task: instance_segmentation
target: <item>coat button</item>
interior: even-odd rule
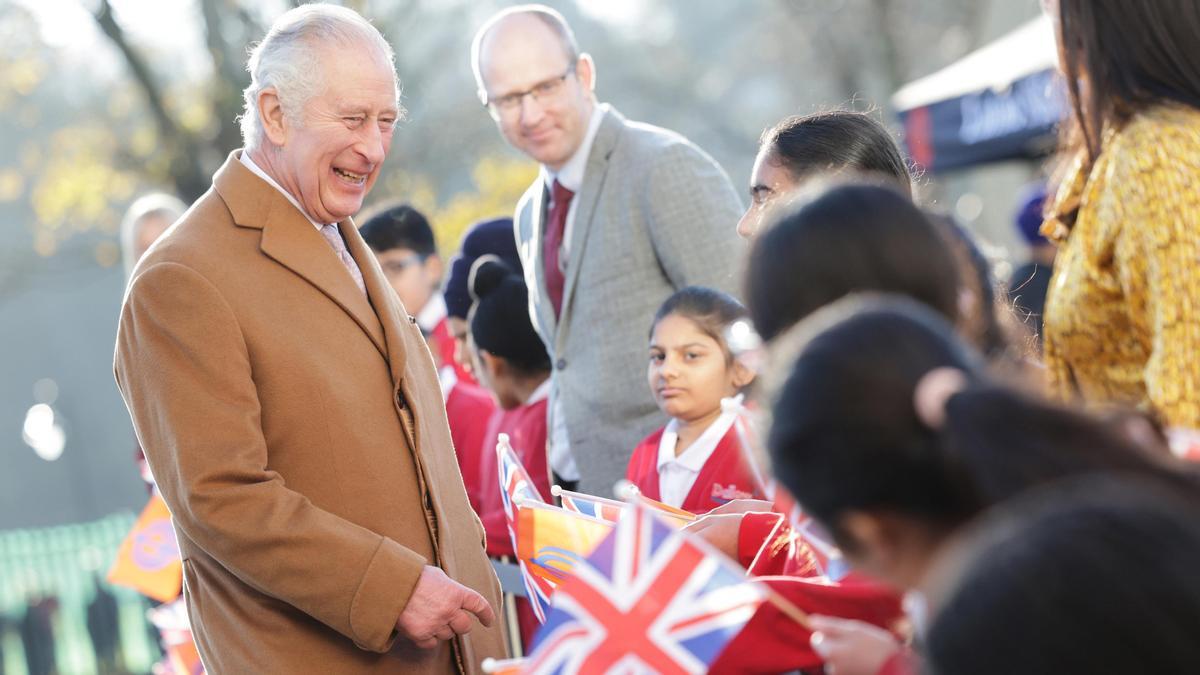
[[[567,363],[565,359],[558,359],[555,366],[558,370],[563,370],[567,367]]]

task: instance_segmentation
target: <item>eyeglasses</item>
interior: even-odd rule
[[[502,116],[510,116],[519,110],[525,97],[530,95],[534,101],[542,102],[550,100],[560,94],[566,79],[575,73],[576,65],[572,64],[565,73],[559,76],[543,81],[524,91],[511,93],[494,99],[485,100],[485,104],[493,118],[498,119]]]

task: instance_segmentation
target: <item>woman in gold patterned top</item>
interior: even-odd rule
[[[1154,412],[1166,426],[1200,428],[1200,47],[1200,3],[1195,0],[1042,0],[1057,24],[1060,64],[1068,84],[1073,111],[1068,150],[1073,153],[1041,231],[1060,246],[1045,310],[1045,358],[1052,392],[1062,399],[1081,399],[1091,405],[1132,405]]]

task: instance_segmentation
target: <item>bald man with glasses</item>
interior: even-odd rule
[[[580,52],[571,29],[559,13],[542,5],[525,5],[501,11],[478,29],[471,54],[480,98],[508,143],[542,165],[540,174],[516,206],[514,229],[528,287],[532,319],[551,356],[554,368],[550,415],[550,462],[558,480],[606,496],[625,471],[632,449],[644,436],[665,423],[644,380],[648,327],[658,306],[675,291],[691,284],[735,291],[735,273],[745,246],[734,232],[742,205],[727,175],[706,153],[676,133],[625,119],[614,107],[596,101],[594,64],[590,56]]]

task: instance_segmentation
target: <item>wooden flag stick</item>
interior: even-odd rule
[[[566,496],[578,500],[621,508],[627,506],[628,503],[583,493],[566,490],[556,484],[551,487],[551,494],[556,497]]]

